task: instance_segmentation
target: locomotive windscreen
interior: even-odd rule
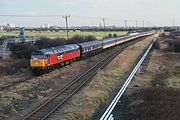
[[[44,54],[42,52],[38,51],[34,52],[33,52],[31,56],[31,59],[43,59],[44,58]]]

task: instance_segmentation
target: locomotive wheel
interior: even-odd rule
[[[65,64],[65,65],[69,65],[70,63],[70,61],[66,61]]]
[[[61,64],[62,67],[66,65],[65,64],[63,61]]]

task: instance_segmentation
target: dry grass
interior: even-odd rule
[[[160,42],[161,49],[159,50],[154,50],[151,54],[150,59],[148,63],[145,71],[141,74],[135,77],[135,79],[132,84],[130,84],[129,88],[132,88],[128,90],[128,95],[130,90],[131,93],[131,89],[139,89],[139,87],[149,87],[153,85],[154,86],[164,86],[164,87],[168,86],[168,84],[172,82],[172,84],[178,83],[177,81],[179,80],[177,75],[178,75],[177,69],[179,65],[178,63],[180,63],[178,59],[176,58],[180,55],[178,54],[170,53],[166,51],[162,51],[167,47],[166,43]],[[174,83],[173,81],[174,79]]]
[[[180,88],[180,77],[174,76],[172,77],[171,77],[165,80],[165,85],[168,87],[176,88]]]
[[[180,107],[180,94],[179,90],[180,86],[180,81],[179,72],[180,60],[179,62],[180,54],[178,53],[172,53],[167,51],[168,45],[163,41],[165,41],[172,38],[170,38],[166,36],[160,38],[160,50],[154,50],[151,54],[151,56],[148,64],[144,73],[144,74],[136,76],[135,79],[130,85],[126,94],[127,101],[129,101],[127,105],[127,103],[125,103],[126,109],[123,114],[125,120],[178,120],[180,117],[180,113],[179,115]]]
[[[12,75],[18,72],[21,72],[22,69],[27,69],[29,66],[29,60],[27,59],[15,59],[11,58],[13,59],[8,59],[4,60],[0,59],[0,75],[3,76],[3,75],[6,76],[8,75]]]
[[[5,106],[0,108],[0,117],[3,116],[2,118],[3,120],[10,119],[22,119],[22,115],[23,116],[30,112],[45,101],[52,95],[54,94],[81,74],[88,69],[98,61],[105,57],[110,51],[98,55],[88,59],[76,62],[72,64],[62,68],[54,70],[53,72],[40,76],[36,77],[32,79],[4,90],[0,94],[0,106]],[[21,73],[22,74],[16,74],[1,78],[0,79],[0,85],[8,85],[15,81],[24,80],[27,76]],[[14,98],[19,98],[15,100],[14,99]],[[17,96],[17,97],[13,97],[13,96]]]
[[[134,62],[143,50],[145,46],[147,46],[151,41],[150,37],[149,38],[145,40],[129,47],[124,51],[109,64],[106,69],[99,71],[98,73],[92,80],[87,87],[84,88],[83,91],[76,95],[72,98],[72,103],[71,101],[70,106],[66,111],[64,117],[65,120],[69,120],[74,119],[82,120],[91,119],[93,115],[100,106],[107,101],[113,91],[116,88],[120,81],[133,65]]]
[[[128,96],[130,99],[129,105],[128,109],[129,108],[128,112],[124,113],[125,118],[123,119],[128,120],[169,120],[178,120],[180,117],[180,91],[177,89],[167,88],[163,88],[157,87],[159,88],[147,88],[141,89],[132,94],[133,95]],[[134,104],[135,103],[137,104]]]

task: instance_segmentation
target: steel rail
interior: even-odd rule
[[[118,53],[119,49],[117,50],[112,53],[107,57],[103,59],[92,67],[87,71],[85,72],[74,80],[69,84],[66,86],[56,94],[40,106],[34,111],[24,118],[23,120],[30,120],[30,117],[34,116],[34,115],[49,103],[56,98],[66,90],[76,83],[78,81],[83,77],[85,76],[92,71],[97,67],[99,68],[95,71],[94,72],[93,74],[89,76],[83,84],[84,85],[89,79],[95,75],[100,68],[101,68],[118,54],[117,51]],[[62,103],[61,101],[59,105],[52,110],[53,111],[56,109],[66,101],[68,99],[63,100]],[[53,113],[54,112],[49,112],[43,119],[42,117],[42,120],[46,118],[48,118],[46,117]],[[68,98],[74,94],[77,90],[74,91],[74,92],[67,97]],[[127,45],[122,48],[120,49],[124,49],[129,45]],[[82,86],[82,85],[77,88],[78,89],[82,87]],[[113,57],[111,56],[114,55]]]
[[[150,44],[147,50],[142,57],[133,70],[127,79],[123,86],[113,100],[108,107],[104,113],[101,117],[100,120],[107,120],[112,119],[112,116],[114,115],[111,114],[113,110],[123,94],[127,88],[129,84],[138,70],[141,65],[147,56],[154,43],[157,39],[158,38],[154,38],[153,42]]]
[[[105,58],[100,61],[92,67],[87,71],[85,72],[81,75],[75,79],[70,83],[62,89],[56,94],[41,105],[32,112],[27,115],[23,120],[33,120],[33,119],[37,120],[39,119],[44,120],[48,118],[61,106],[73,95],[91,79],[97,72],[109,62],[113,59],[119,54],[127,47],[135,41],[132,42],[127,44],[121,47],[117,47],[119,48],[113,52]],[[69,95],[63,95],[67,92],[71,90],[70,88],[72,87],[75,86],[75,89],[71,92],[67,94]],[[48,106],[54,106],[51,110],[47,110],[46,107],[46,106],[50,105]],[[76,85],[79,81],[81,83],[78,86]],[[83,80],[82,82],[80,81]],[[65,96],[64,98],[62,97]],[[54,105],[53,103],[54,100]],[[44,112],[46,113],[43,113]]]

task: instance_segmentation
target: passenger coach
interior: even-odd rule
[[[85,57],[90,56],[93,54],[95,54],[102,51],[103,48],[102,41],[98,40],[94,41],[93,41],[81,43],[77,44],[80,46],[81,53],[81,57]]]
[[[103,49],[106,49],[112,47],[116,45],[116,38],[108,38],[110,39],[106,39],[102,40],[103,44]]]

